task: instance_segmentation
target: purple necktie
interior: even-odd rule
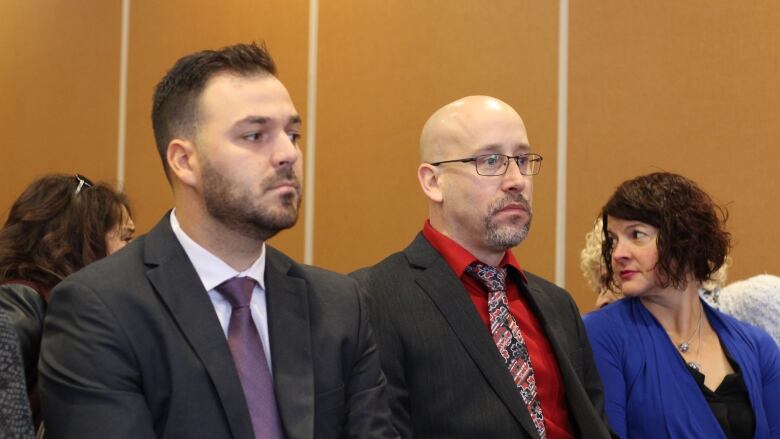
[[[252,292],[256,283],[254,279],[247,277],[233,277],[215,288],[231,304],[232,310],[228,328],[228,342],[241,383],[252,422],[256,439],[284,439],[274,394],[273,381],[259,335],[251,314],[250,303]]]
[[[475,261],[465,271],[481,282],[488,290],[488,310],[491,335],[529,412],[531,419],[535,426],[540,438],[546,438],[546,433],[541,404],[537,395],[535,379],[530,357],[524,339],[515,319],[509,311],[506,289],[506,273],[504,269],[486,265]]]

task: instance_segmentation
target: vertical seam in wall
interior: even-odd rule
[[[119,89],[118,110],[118,126],[117,149],[117,173],[116,184],[118,189],[123,191],[125,182],[126,150],[127,101],[128,52],[129,36],[129,20],[130,0],[122,0],[121,25],[120,54]]]
[[[318,41],[318,0],[309,0],[309,19],[308,60],[307,91],[307,106],[305,172],[304,178],[305,186],[304,251],[304,263],[313,265],[314,239],[315,197],[315,172],[317,93],[317,63]]]
[[[556,214],[555,275],[555,283],[561,287],[565,287],[566,266],[565,262],[566,253],[567,168],[568,84],[568,61],[569,5],[568,0],[560,0],[559,21],[558,92],[557,161]]]

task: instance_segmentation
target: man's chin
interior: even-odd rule
[[[301,198],[299,192],[284,192],[277,194],[266,194],[256,202],[255,208],[257,212],[262,212],[260,219],[270,223],[280,224],[291,224],[283,228],[292,227],[297,221],[299,214],[301,202]]]
[[[493,216],[487,228],[499,234],[504,235],[527,234],[527,232],[530,228],[530,218],[525,214],[519,215]]]
[[[514,225],[512,226],[496,227],[489,230],[487,239],[490,244],[497,248],[504,249],[509,249],[515,247],[525,240],[528,234],[528,229],[526,223],[521,226]]]
[[[298,215],[298,209],[292,206],[285,209],[278,207],[272,211],[266,211],[261,214],[246,216],[242,218],[233,216],[221,220],[228,228],[245,236],[251,239],[263,241],[269,239],[284,230],[292,227],[297,223]]]
[[[272,212],[268,217],[264,218],[263,224],[265,224],[266,228],[275,229],[279,231],[293,227],[297,223],[298,217],[298,210],[291,207],[289,210]]]

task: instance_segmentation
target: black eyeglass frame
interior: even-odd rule
[[[75,191],[75,195],[77,195],[84,189],[90,188],[94,186],[94,183],[88,178],[76,172],[75,177],[78,182],[78,185]]]
[[[438,166],[447,163],[455,163],[459,162],[464,163],[474,162],[475,168],[478,175],[485,176],[502,176],[506,174],[510,163],[510,159],[514,160],[518,167],[522,175],[527,176],[537,175],[540,171],[543,158],[540,154],[533,153],[523,154],[516,156],[509,156],[504,154],[492,153],[490,154],[482,154],[471,158],[448,160],[430,163],[427,163],[433,166]],[[482,174],[479,170],[477,161],[484,157],[488,157],[491,156],[498,156],[506,158],[506,160],[502,173],[492,174]],[[524,173],[519,160],[525,157],[529,163],[534,162],[538,162],[538,167],[534,173]]]

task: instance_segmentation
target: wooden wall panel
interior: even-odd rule
[[[343,272],[369,265],[408,245],[427,217],[427,205],[416,178],[419,133],[425,121],[438,107],[464,96],[478,94],[493,95],[513,105],[525,120],[533,147],[545,156],[545,164],[535,182],[533,231],[518,252],[522,265],[551,279],[554,265],[556,92],[558,16],[557,3],[506,0],[486,2],[465,0],[407,1],[373,0],[354,2],[333,0],[320,4],[317,152],[315,215],[314,263]]]
[[[127,190],[138,203],[137,224],[142,233],[152,227],[173,204],[173,199],[156,150],[151,125],[151,103],[154,87],[176,60],[185,54],[204,49],[213,49],[241,42],[265,41],[279,68],[280,78],[288,88],[299,112],[306,118],[306,91],[308,20],[308,0],[292,0],[265,2],[250,0],[235,0],[217,3],[204,0],[176,0],[161,2],[149,0],[132,1],[129,54],[127,165]],[[292,230],[283,232],[271,242],[296,259],[303,260],[303,211],[298,225]]]
[[[120,10],[117,4],[100,0],[86,0],[73,7],[72,2],[61,0],[13,0],[0,2],[0,95],[0,126],[3,136],[0,147],[0,224],[4,223],[11,204],[32,180],[44,174],[56,172],[72,173],[79,172],[93,179],[114,183],[116,174],[117,108],[120,36],[119,32]]]
[[[731,216],[728,226],[735,239],[730,281],[766,272],[780,274],[780,259],[776,257],[780,241],[780,230],[774,225],[780,209],[776,206],[780,152],[777,146],[777,128],[780,124],[780,27],[780,3],[767,1],[745,4],[726,1],[663,2],[624,2],[615,0],[596,2],[572,2],[570,31],[568,236],[567,251],[567,286],[577,297],[581,309],[590,309],[594,300],[578,270],[578,256],[591,222],[616,185],[628,178],[661,169],[680,173],[697,181],[717,201],[728,206]]]
[[[780,232],[773,224],[780,157],[774,130],[780,125],[779,40],[780,5],[766,0],[745,5],[724,1],[629,3],[609,0],[601,2],[571,2],[570,15],[566,284],[583,310],[591,309],[593,298],[580,274],[577,258],[592,220],[614,187],[626,178],[659,169],[680,172],[696,180],[731,211],[729,226],[736,238],[730,279],[734,280],[762,272],[780,273],[780,263],[774,254],[780,242]],[[533,147],[546,158],[535,184],[535,217],[530,239],[517,250],[523,266],[550,279],[554,278],[558,22],[557,2],[440,0],[422,2],[381,0],[358,2],[333,0],[320,3],[316,186],[315,195],[315,263],[344,272],[368,265],[405,246],[422,225],[428,211],[415,177],[419,131],[430,113],[445,103],[469,94],[490,94],[511,103],[525,119]],[[97,179],[115,182],[121,1],[84,0],[77,8],[62,0],[0,1],[0,90],[0,120],[4,135],[0,165],[0,214],[35,176],[49,172],[81,172]],[[132,0],[130,22],[126,189],[136,206],[139,231],[146,232],[173,203],[156,153],[149,118],[153,87],[177,58],[192,51],[252,40],[266,40],[299,110],[307,121],[308,0],[258,2],[249,0],[222,2]],[[295,258],[303,260],[303,215],[299,225],[272,241]]]

